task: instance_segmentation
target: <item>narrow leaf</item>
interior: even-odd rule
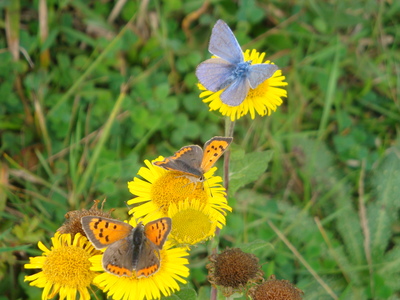
[[[370,223],[371,235],[371,246],[373,256],[382,256],[388,245],[392,232],[391,226],[396,219],[397,213],[400,206],[399,196],[400,194],[400,188],[399,184],[400,180],[400,159],[398,155],[399,148],[388,153],[388,154],[377,169],[373,178],[373,184],[376,190],[376,202],[368,206],[368,218]]]

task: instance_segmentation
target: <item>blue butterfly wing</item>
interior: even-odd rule
[[[201,84],[207,89],[211,91],[216,92],[226,87],[231,81],[232,73],[235,69],[235,65],[234,65],[223,59],[219,58],[213,58],[205,61],[200,64],[196,69],[196,75]]]
[[[251,88],[254,89],[260,84],[273,75],[278,69],[279,68],[275,65],[271,64],[254,64],[256,65],[251,65],[249,68],[248,77],[249,83]]]
[[[213,54],[233,64],[237,64],[244,61],[243,53],[239,44],[233,33],[227,24],[223,20],[218,20],[214,27],[213,27],[208,50]]]
[[[224,90],[220,96],[221,101],[226,104],[230,106],[237,106],[241,104],[246,97],[250,88],[250,86],[249,81],[248,81],[246,76],[241,76],[236,79],[233,83]]]

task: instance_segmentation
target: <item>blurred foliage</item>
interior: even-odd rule
[[[39,253],[35,244],[40,240],[46,243],[63,221],[67,211],[91,206],[93,200],[107,198],[106,209],[116,207],[128,211],[124,202],[131,198],[126,185],[136,174],[144,160],[170,154],[184,145],[196,143],[201,145],[212,136],[223,135],[223,119],[201,102],[196,85],[195,67],[209,56],[207,46],[212,26],[220,17],[230,25],[244,49],[255,48],[263,52],[282,69],[288,83],[288,98],[279,110],[268,117],[252,120],[247,116],[237,121],[232,156],[232,188],[228,201],[234,209],[221,233],[220,248],[241,246],[258,256],[266,274],[289,280],[305,292],[305,299],[329,299],[334,298],[321,281],[340,299],[398,299],[400,295],[399,184],[400,180],[399,101],[399,65],[400,1],[264,1],[260,0],[232,1],[130,1],[111,19],[115,1],[46,0],[45,11],[39,11],[39,0],[1,1],[0,13],[3,20],[8,16],[15,26],[3,21],[0,36],[0,190],[0,295],[0,299],[38,299],[41,291],[22,281],[28,271],[22,268],[28,257]],[[188,285],[170,299],[195,299],[194,288],[199,299],[209,299],[209,288],[206,277],[207,245],[201,245],[191,252],[191,276]],[[15,58],[5,33],[18,37]],[[118,103],[123,83],[128,87],[126,99]],[[10,11],[17,1],[21,5],[15,14]],[[273,225],[287,238],[292,248],[280,236]],[[45,31],[41,31],[39,15],[44,23]]]

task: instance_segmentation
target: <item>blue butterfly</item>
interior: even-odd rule
[[[239,44],[232,31],[224,21],[219,20],[213,27],[208,49],[210,53],[219,57],[209,59],[201,63],[196,70],[196,75],[201,84],[210,91],[215,92],[225,89],[220,96],[222,102],[230,106],[238,106],[243,102],[247,95],[250,88],[254,89],[260,84],[273,75],[278,68],[275,64],[257,64],[251,65],[251,61],[244,61],[243,53]]]

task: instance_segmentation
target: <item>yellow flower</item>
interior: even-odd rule
[[[113,299],[136,300],[149,299],[160,299],[162,295],[169,296],[172,292],[180,289],[178,282],[186,283],[185,277],[189,277],[188,260],[184,257],[189,255],[185,248],[173,248],[171,243],[167,241],[160,252],[160,269],[155,273],[147,277],[140,277],[138,278],[134,275],[130,277],[119,277],[107,272],[100,274],[94,278],[93,282],[107,294],[107,296]],[[102,264],[102,255],[96,255],[91,258],[92,265],[91,270],[96,271],[104,271]],[[133,217],[129,222],[133,227],[138,226],[136,221]]]
[[[226,195],[224,187],[220,183],[223,179],[218,176],[212,176],[217,168],[211,168],[208,172],[204,174],[205,182],[195,182],[178,172],[174,171],[169,171],[154,165],[149,161],[145,160],[146,167],[141,167],[138,173],[143,179],[135,177],[132,182],[128,182],[128,187],[130,192],[137,197],[127,201],[128,204],[135,206],[128,212],[138,218],[148,215],[153,219],[168,216],[169,206],[174,203],[178,206],[178,202],[195,199],[203,205],[225,216],[227,211],[231,211],[231,207],[228,206],[225,196]],[[157,161],[164,159],[160,156]]]
[[[282,104],[282,97],[287,97],[287,91],[279,87],[288,85],[284,81],[285,77],[282,74],[281,70],[277,70],[272,77],[266,80],[254,89],[250,89],[246,97],[240,105],[236,106],[230,106],[222,102],[220,96],[224,89],[216,92],[209,91],[204,86],[199,83],[198,85],[199,89],[203,91],[200,95],[200,98],[203,98],[202,102],[209,103],[209,110],[211,111],[218,110],[224,116],[228,116],[233,121],[234,121],[249,113],[252,119],[254,119],[256,113],[261,116],[270,115],[272,111],[276,111],[277,107]],[[253,49],[250,54],[250,50],[246,50],[244,53],[244,60],[253,62],[250,64],[271,63],[269,60],[263,62],[266,53],[260,53]]]
[[[74,300],[78,291],[80,295],[79,299],[90,300],[90,295],[88,290],[96,273],[90,270],[91,264],[89,260],[92,256],[99,253],[85,237],[77,233],[72,241],[71,234],[61,234],[57,231],[52,240],[53,245],[50,250],[39,241],[38,246],[43,252],[43,256],[31,257],[30,262],[24,266],[27,269],[41,269],[41,271],[33,275],[25,276],[25,281],[30,281],[30,285],[43,288],[42,299],[51,299],[58,293],[60,299]]]
[[[209,208],[197,200],[190,201],[186,200],[178,203],[179,204],[173,203],[169,206],[168,216],[172,219],[172,230],[169,237],[178,244],[185,245],[193,245],[202,241],[204,241],[214,236],[217,227],[221,228],[225,223],[225,216]]]

